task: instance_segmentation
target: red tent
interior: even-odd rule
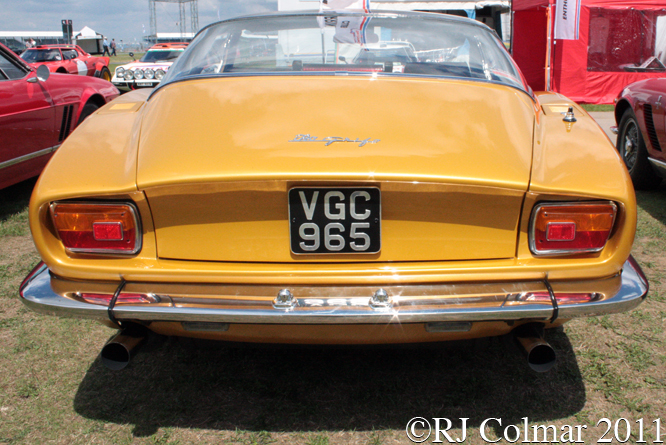
[[[512,53],[531,87],[536,91],[549,90],[561,93],[578,102],[591,103],[611,103],[628,83],[651,77],[666,77],[666,1],[659,0],[513,0]],[[580,2],[580,11],[578,25],[578,39],[556,39],[555,28],[558,1],[568,4],[570,17],[575,8],[576,2]]]

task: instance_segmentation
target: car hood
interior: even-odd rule
[[[119,66],[126,70],[139,68],[143,69],[150,68],[154,70],[159,69],[167,70],[174,62],[166,62],[148,63],[138,62],[133,62]]]
[[[182,81],[164,86],[151,97],[144,112],[139,146],[137,183],[140,188],[160,185],[246,179],[250,180],[283,178],[300,179],[397,180],[486,185],[525,191],[529,182],[534,121],[534,102],[521,90],[489,83],[451,80],[334,76],[264,76],[219,78]]]

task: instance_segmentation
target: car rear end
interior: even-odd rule
[[[449,76],[426,60],[434,51],[418,49],[425,61],[403,65],[324,63],[306,53],[283,70],[249,73],[240,61],[181,59],[165,84],[151,94],[140,92],[127,94],[86,122],[58,153],[36,187],[31,204],[31,229],[45,265],[38,267],[21,288],[25,303],[37,310],[93,318],[110,324],[136,323],[158,333],[236,341],[347,344],[407,343],[503,335],[522,325],[557,326],[572,318],[626,310],[642,302],[648,284],[629,254],[636,224],[635,197],[619,159],[594,122],[577,107],[578,123],[563,123],[560,108],[572,106],[566,99],[548,94],[537,98],[521,87],[518,72],[468,69],[469,77],[458,75],[468,62],[453,61]],[[235,31],[258,45],[245,49],[249,58],[264,54],[266,46],[280,35],[239,22],[240,31],[211,29],[202,33],[216,43]],[[85,141],[112,133],[118,136],[91,153]],[[99,163],[100,167],[71,173],[64,167],[74,162]],[[330,24],[331,39],[344,37]],[[376,26],[387,26],[381,16],[373,17]],[[321,17],[312,16],[315,31]]]

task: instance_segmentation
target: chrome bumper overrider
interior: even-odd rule
[[[544,290],[544,282],[443,284],[383,286],[390,299],[380,304],[371,300],[378,287],[353,286],[347,287],[293,287],[288,289],[294,296],[291,307],[273,299],[284,286],[244,286],[188,285],[153,283],[128,283],[123,292],[150,292],[159,296],[160,304],[118,304],[113,309],[113,318],[122,321],[152,321],[295,324],[418,323],[444,321],[483,321],[548,320],[554,315],[550,303],[537,303],[518,301],[517,296],[525,292],[538,292]],[[560,304],[558,318],[567,319],[627,311],[639,305],[647,294],[648,284],[638,264],[630,257],[624,265],[620,276],[581,282],[551,282],[556,294],[582,288],[589,292],[602,292],[599,299],[586,303]],[[78,300],[65,290],[68,285],[80,288],[91,283],[75,283],[52,276],[44,264],[40,263],[26,279],[19,290],[22,300],[29,308],[41,313],[63,316],[109,320],[108,307]]]

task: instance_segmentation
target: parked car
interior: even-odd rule
[[[27,49],[21,54],[21,58],[32,67],[36,68],[43,64],[48,68],[50,72],[74,74],[78,75],[98,77],[108,81],[111,81],[111,73],[108,67],[109,63],[109,57],[95,56],[89,54],[82,49],[77,45],[67,45],[60,44],[56,45],[41,45]]]
[[[0,44],[0,118],[0,189],[38,175],[42,170],[53,153],[76,126],[103,105],[118,96],[119,91],[108,82],[93,78],[77,79],[67,75],[55,74],[50,75],[46,67],[36,70],[27,65],[8,48]],[[94,141],[98,146],[101,141]]]
[[[638,189],[651,189],[657,187],[666,176],[666,156],[663,151],[666,147],[666,115],[664,109],[666,105],[666,78],[653,78],[639,81],[626,86],[617,98],[615,109],[615,118],[618,125],[618,136],[616,145],[627,167],[634,185]]]
[[[132,89],[143,88],[151,88],[158,85],[176,59],[182,54],[188,44],[186,43],[161,43],[152,46],[143,56],[139,61],[135,61],[117,67],[114,73],[112,81],[117,87],[124,87]],[[131,52],[130,56],[135,56]]]
[[[253,16],[219,22],[202,29],[155,90],[130,91],[93,116],[64,143],[38,181],[30,205],[30,225],[42,261],[21,284],[22,300],[38,312],[94,319],[123,331],[102,349],[102,361],[115,369],[126,366],[132,350],[147,333],[247,342],[331,344],[394,344],[466,339],[515,333],[533,368],[542,371],[553,365],[556,355],[542,338],[544,329],[557,327],[574,318],[625,311],[639,305],[647,293],[648,282],[630,254],[637,218],[634,190],[621,158],[600,128],[583,109],[559,94],[532,92],[495,33],[474,20],[437,14],[314,12]],[[379,40],[373,33],[410,43],[429,59],[402,60],[399,72],[392,60],[352,63],[369,42]],[[456,59],[439,63],[434,50]],[[467,52],[445,50],[466,41]]]

